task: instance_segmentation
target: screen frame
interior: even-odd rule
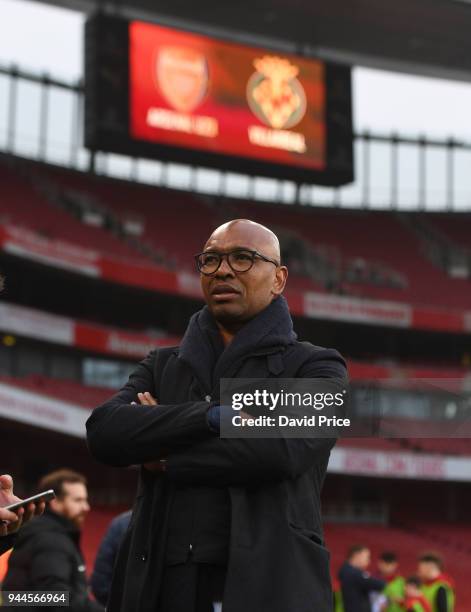
[[[136,139],[131,136],[131,125],[130,109],[129,25],[133,21],[96,12],[88,18],[86,23],[85,62],[85,146],[93,152],[102,151],[169,162],[212,168],[217,170],[293,181],[299,183],[311,183],[329,186],[339,186],[353,181],[353,150],[351,72],[351,67],[321,60],[325,66],[326,100],[325,114],[326,130],[326,145],[325,168],[321,170],[240,156],[182,147]],[[210,35],[210,39],[229,43],[233,42]],[[263,50],[277,52],[277,50],[259,47]],[[180,27],[171,29],[187,32]],[[128,95],[122,96],[124,88]]]

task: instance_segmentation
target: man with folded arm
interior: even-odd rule
[[[192,316],[180,346],[151,352],[132,373],[127,384],[107,402],[96,408],[87,423],[88,442],[92,455],[101,462],[116,466],[143,465],[131,523],[118,557],[107,612],[211,612],[222,608],[222,612],[331,612],[332,601],[328,552],[324,546],[320,512],[320,494],[334,438],[264,439],[220,438],[219,421],[230,408],[219,405],[220,378],[327,378],[346,379],[346,365],[338,351],[298,342],[286,300],[282,295],[289,273],[280,260],[279,240],[271,230],[251,221],[238,219],[225,224],[215,230],[196,259],[206,306]]]

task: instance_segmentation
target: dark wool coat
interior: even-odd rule
[[[127,384],[113,397],[95,410],[87,423],[89,449],[97,459],[107,464],[121,466],[140,464],[163,457],[168,457],[166,472],[156,475],[143,469],[130,527],[126,535],[116,564],[108,612],[156,612],[163,561],[168,514],[175,484],[227,487],[231,501],[231,527],[230,550],[223,604],[223,612],[332,612],[332,596],[329,569],[329,554],[324,546],[321,522],[320,495],[333,439],[222,439],[208,428],[207,411],[212,402],[218,403],[220,378],[315,377],[346,379],[345,362],[337,351],[297,342],[285,299],[280,297],[242,328],[216,362],[212,362],[211,342],[204,336],[216,329],[207,308],[193,316],[180,347],[151,352],[132,374]],[[159,407],[130,405],[142,391],[149,391],[158,399]]]

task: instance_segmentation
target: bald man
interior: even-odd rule
[[[253,221],[237,219],[214,230],[196,261],[206,305],[192,316],[180,346],[151,352],[131,375],[127,384],[113,397],[95,410],[87,422],[88,442],[92,454],[101,462],[120,467],[141,463],[140,483],[131,521],[115,567],[108,612],[266,612],[330,612],[332,605],[328,553],[324,546],[320,514],[320,493],[334,439],[227,439],[219,436],[220,422],[229,408],[219,404],[221,378],[346,378],[345,362],[337,351],[297,341],[286,300],[282,295],[289,273],[282,263],[277,235]]]

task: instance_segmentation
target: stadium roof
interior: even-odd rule
[[[471,80],[471,0],[354,0],[256,0],[240,0],[228,3],[217,0],[158,0],[117,0],[110,2],[103,0],[36,0],[41,2],[86,11],[101,8],[131,17],[148,19],[247,42],[277,47],[283,50],[345,61],[352,64],[397,70],[418,74],[466,80]]]

